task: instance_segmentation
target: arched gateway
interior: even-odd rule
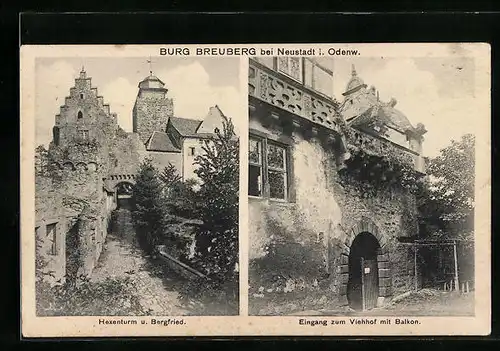
[[[117,205],[118,208],[130,208],[130,202],[133,192],[133,184],[130,182],[125,181],[121,182],[116,185]]]
[[[385,238],[380,234],[378,229],[374,222],[364,216],[349,232],[344,244],[345,250],[340,259],[341,284],[340,289],[341,300],[347,305],[356,310],[367,310],[376,307],[380,297],[390,296],[391,292],[391,280],[389,267],[388,256],[385,252]]]

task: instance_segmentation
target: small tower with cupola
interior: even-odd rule
[[[154,131],[165,131],[167,124],[169,118],[173,116],[173,100],[167,97],[168,90],[163,82],[150,71],[150,75],[141,81],[138,85],[139,89],[133,110],[133,132],[138,133],[141,141],[145,144]]]

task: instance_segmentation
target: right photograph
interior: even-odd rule
[[[248,176],[249,290],[249,314],[263,316],[289,315],[368,316],[474,316],[474,187],[475,171],[473,122],[474,108],[474,57],[383,58],[379,57],[254,57],[249,59],[248,85],[249,124]]]

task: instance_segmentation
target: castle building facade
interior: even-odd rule
[[[37,257],[46,279],[54,284],[75,278],[79,275],[90,276],[101,254],[110,223],[112,210],[128,203],[140,163],[148,156],[160,171],[172,163],[184,181],[195,177],[194,157],[202,152],[202,141],[208,140],[216,134],[218,128],[222,131],[222,123],[228,119],[217,106],[212,107],[204,119],[196,120],[174,117],[173,113],[174,105],[173,100],[167,97],[167,90],[164,83],[152,74],[139,83],[139,90],[133,110],[133,132],[125,132],[118,124],[117,115],[110,112],[110,107],[98,93],[97,88],[92,86],[91,80],[83,68],[55,118],[52,140],[47,150],[39,147],[35,162],[35,235],[37,239]]]
[[[250,315],[292,314],[302,301],[321,295],[321,301],[310,301],[318,309],[327,303],[359,309],[370,309],[413,283],[415,279],[411,253],[399,243],[401,238],[418,236],[415,197],[412,188],[426,170],[422,155],[423,125],[413,127],[404,114],[395,109],[395,100],[386,103],[379,100],[376,89],[367,87],[354,69],[345,90],[343,102],[338,102],[333,96],[333,72],[316,60],[309,58],[281,57],[277,58],[251,58],[249,66],[249,166],[248,175],[249,219],[249,299]],[[281,301],[282,306],[271,306],[261,303],[268,300]]]

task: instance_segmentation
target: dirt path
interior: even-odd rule
[[[108,234],[105,245],[97,266],[92,273],[91,280],[95,282],[103,281],[107,278],[122,278],[129,277],[135,284],[137,288],[137,295],[140,299],[141,304],[145,310],[151,309],[149,315],[178,316],[187,314],[186,309],[181,305],[179,294],[172,290],[167,290],[164,285],[164,281],[158,276],[157,272],[152,272],[152,266],[148,263],[148,259],[136,243],[129,211],[119,211],[115,232]]]

